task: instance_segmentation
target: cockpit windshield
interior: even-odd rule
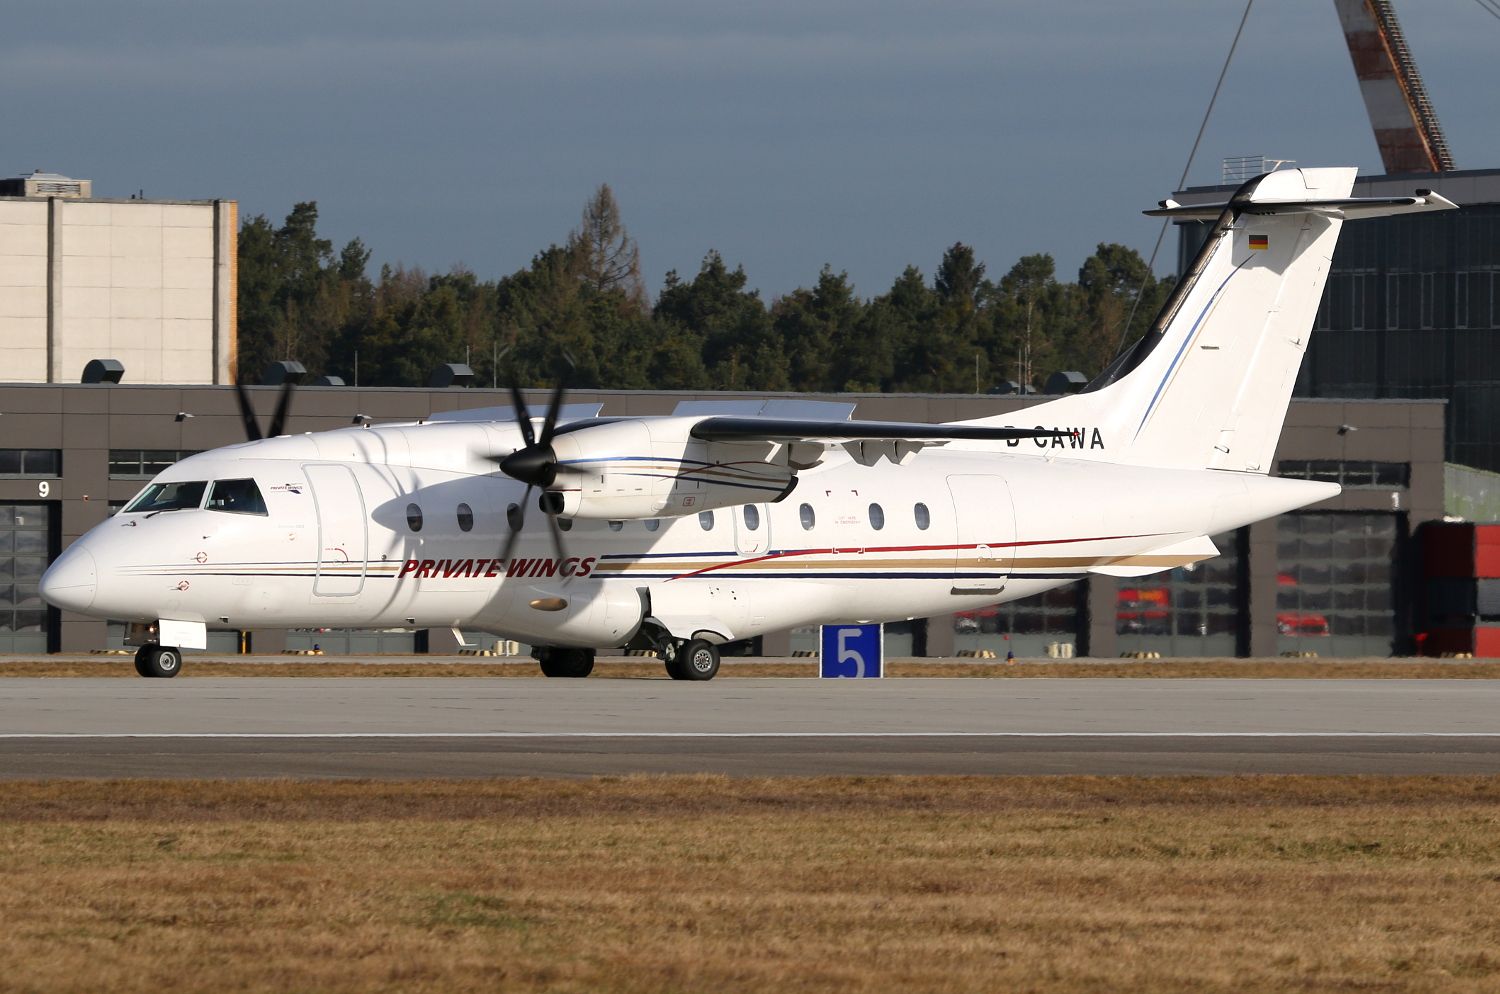
[[[199,508],[207,485],[206,481],[174,481],[152,483],[124,508],[126,514],[156,512]]]
[[[258,487],[253,479],[216,480],[212,486],[209,499],[206,506],[210,510],[246,514],[267,515],[268,511]]]

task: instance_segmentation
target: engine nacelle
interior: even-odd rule
[[[690,429],[702,418],[682,417],[661,419],[620,421],[561,431],[551,442],[558,464],[558,477],[548,491],[561,498],[560,514],[565,517],[614,520],[682,516],[716,508],[781,500],[795,487],[796,478],[783,445],[769,442],[706,442],[690,437]]]

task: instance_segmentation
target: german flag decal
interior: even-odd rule
[[[1248,246],[1250,250],[1266,250],[1269,246],[1268,236],[1264,235],[1250,234],[1248,237]]]

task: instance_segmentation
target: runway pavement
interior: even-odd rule
[[[242,679],[151,680],[14,678],[0,682],[0,777],[449,777],[709,772],[740,775],[907,774],[1495,773],[1500,771],[1500,681],[1384,680],[909,679],[882,681],[747,679],[690,684],[662,680]]]

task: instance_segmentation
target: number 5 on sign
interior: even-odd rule
[[[820,678],[878,678],[883,676],[883,626],[879,624],[855,625],[822,625],[821,633]]]

